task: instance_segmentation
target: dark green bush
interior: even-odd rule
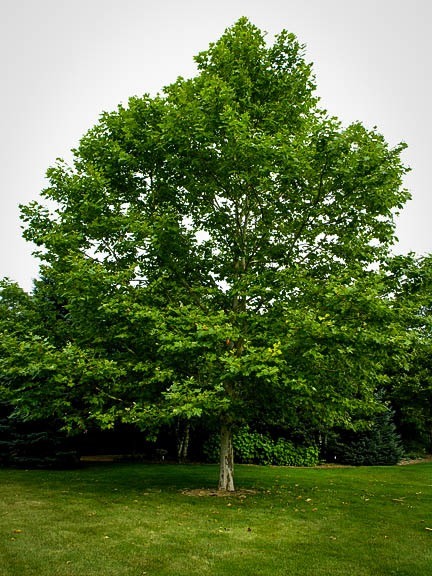
[[[297,446],[285,438],[280,438],[273,440],[270,435],[252,431],[247,426],[239,430],[234,434],[233,441],[235,460],[240,463],[250,463],[264,465],[299,466],[312,466],[317,464],[319,459],[318,449],[313,446],[309,447]],[[219,450],[218,436],[212,436],[204,447],[204,453],[209,462],[215,462],[218,460]]]
[[[51,423],[39,421],[31,422],[22,422],[15,419],[10,415],[10,410],[0,405],[0,465],[17,467],[36,468],[64,468],[76,466],[79,461],[78,454],[67,437],[56,429]]]
[[[273,450],[273,464],[288,466],[314,466],[318,464],[319,460],[319,452],[317,447],[313,446],[306,447],[304,446],[297,446],[284,438],[280,438],[274,443]]]
[[[374,421],[370,429],[362,432],[342,432],[338,438],[333,441],[330,447],[330,460],[345,464],[358,466],[379,465],[392,465],[396,464],[403,458],[404,454],[401,440],[393,420],[393,415],[391,411],[387,409],[375,417]]]

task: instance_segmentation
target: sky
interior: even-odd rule
[[[179,76],[190,77],[195,74],[194,56],[220,37],[242,15],[268,34],[268,40],[283,29],[293,32],[306,47],[306,60],[313,63],[321,105],[345,124],[360,120],[367,128],[377,127],[392,146],[403,140],[409,145],[402,158],[411,169],[404,182],[413,196],[397,220],[396,234],[399,240],[394,250],[403,253],[413,251],[420,255],[432,252],[432,227],[430,223],[432,207],[432,137],[432,82],[430,68],[432,52],[432,2],[428,0],[77,0],[0,0],[0,278],[8,277],[29,291],[38,272],[38,260],[31,255],[34,247],[22,238],[19,205],[38,200],[40,191],[46,186],[45,172],[59,157],[71,162],[71,149],[77,145],[81,136],[96,123],[101,112],[115,109],[119,103],[127,104],[128,98],[146,93],[155,94]]]

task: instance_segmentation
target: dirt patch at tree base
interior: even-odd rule
[[[188,496],[205,497],[237,497],[243,499],[249,496],[257,494],[257,490],[246,489],[233,491],[232,492],[228,491],[205,489],[186,489],[181,491],[181,494]]]

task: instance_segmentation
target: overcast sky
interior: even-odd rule
[[[367,127],[377,126],[391,144],[404,140],[409,145],[403,159],[413,169],[405,181],[413,196],[397,222],[398,251],[432,252],[431,195],[432,120],[431,111],[432,2],[427,0],[69,0],[0,0],[1,139],[0,206],[0,277],[7,276],[29,291],[39,263],[31,256],[32,247],[22,239],[18,205],[36,199],[43,186],[46,169],[59,157],[71,160],[70,151],[87,129],[95,124],[101,112],[112,110],[132,96],[149,92],[154,94],[179,76],[190,77],[195,71],[193,56],[218,39],[240,16],[246,16],[271,37],[283,29],[294,32],[307,49],[307,60],[313,62],[322,105],[346,124],[360,119]]]

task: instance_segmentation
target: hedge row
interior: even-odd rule
[[[319,451],[317,447],[313,446],[297,446],[285,438],[272,439],[269,435],[251,431],[249,428],[245,427],[235,433],[233,439],[233,445],[236,462],[243,463],[249,463],[267,465],[296,466],[313,466],[319,463]],[[206,444],[204,448],[204,452],[209,462],[217,462],[219,455],[219,447],[218,438],[214,435]]]

